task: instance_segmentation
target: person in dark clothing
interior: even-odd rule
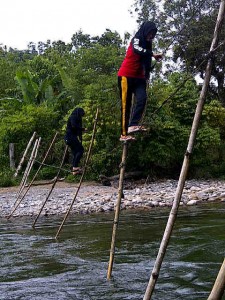
[[[135,136],[129,135],[135,132],[145,131],[147,130],[144,126],[140,126],[139,124],[144,112],[147,98],[147,94],[146,89],[150,74],[151,68],[152,57],[158,61],[162,59],[162,54],[154,54],[152,51],[152,41],[157,33],[157,29],[155,23],[150,21],[147,21],[142,24],[137,32],[132,39],[126,53],[125,59],[124,59],[118,72],[118,84],[121,101],[121,135],[120,140],[123,141],[135,140]],[[136,98],[136,104],[130,119],[130,113],[133,94]]]
[[[84,151],[84,149],[82,145],[82,133],[87,130],[86,129],[82,127],[82,118],[85,114],[84,110],[81,108],[76,108],[71,114],[69,118],[68,118],[66,130],[65,139],[66,144],[70,147],[71,150],[73,155],[72,166],[73,175],[81,174],[82,169],[78,166],[83,155]]]

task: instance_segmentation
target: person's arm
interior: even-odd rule
[[[153,54],[151,50],[143,48],[140,44],[140,39],[138,38],[133,38],[132,41],[132,45],[134,52],[142,56],[148,56],[146,55],[150,56],[148,55],[152,56]]]

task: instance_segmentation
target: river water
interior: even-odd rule
[[[160,209],[148,211],[122,211],[120,216],[112,278],[109,282],[106,278],[114,213],[70,216],[65,224],[57,242],[54,237],[63,218],[49,216],[40,218],[35,231],[31,228],[32,220],[28,218],[0,219],[0,259],[1,263],[0,274],[0,299],[9,300],[48,300],[53,299],[66,300],[138,300],[143,298],[158,250],[167,220],[169,209]],[[225,203],[190,207],[180,208],[179,213],[167,251],[161,269],[152,299],[158,300],[193,299],[207,299],[222,263],[225,252]]]

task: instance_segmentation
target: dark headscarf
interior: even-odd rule
[[[145,55],[141,57],[141,59],[143,66],[145,74],[145,78],[148,79],[150,74],[152,58],[152,41],[147,41],[146,39],[148,34],[151,32],[153,33],[153,36],[155,36],[157,32],[156,24],[154,22],[150,21],[147,21],[143,23],[142,24],[137,32],[133,38],[134,40],[135,38],[139,39],[139,43],[140,47],[141,47],[148,50],[148,51]]]
[[[76,108],[76,110],[75,108],[71,114],[71,117],[73,115],[75,117],[79,119],[80,117],[80,119],[84,116],[85,112],[84,112],[83,108]]]
[[[134,37],[138,38],[139,39],[141,43],[145,41],[147,36],[150,32],[151,31],[153,32],[154,36],[156,35],[157,31],[156,24],[154,22],[150,21],[145,21],[147,22],[142,23],[139,29],[136,33]]]

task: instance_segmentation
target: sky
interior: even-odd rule
[[[0,28],[0,44],[21,50],[26,49],[29,42],[36,43],[40,41],[45,42],[49,39],[51,42],[61,40],[67,43],[71,41],[72,35],[81,29],[84,34],[90,34],[91,36],[102,35],[108,27],[111,31],[117,31],[122,37],[125,32],[133,33],[137,28],[137,24],[134,18],[130,16],[129,11],[135,0],[40,0],[36,1],[32,0],[7,0],[2,3],[1,7]]]

